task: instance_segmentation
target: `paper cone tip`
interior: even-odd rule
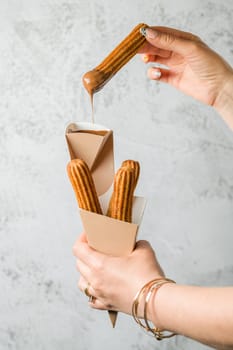
[[[110,320],[112,324],[112,327],[115,328],[115,326],[117,318],[117,312],[115,311],[108,311]]]

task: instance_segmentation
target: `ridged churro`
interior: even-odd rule
[[[126,160],[122,162],[121,167],[128,167],[133,169],[135,174],[135,188],[136,186],[139,178],[140,172],[140,165],[138,161],[130,160],[131,159],[127,160]]]
[[[132,222],[132,216],[133,196],[135,185],[135,174],[133,169],[126,167],[121,167],[117,172],[114,179],[114,190],[110,205],[110,209],[108,211],[108,216],[112,217],[112,218],[128,222]]]
[[[130,185],[135,187],[132,188],[133,193],[135,189],[137,184],[140,172],[140,166],[139,162],[132,160],[126,160],[122,162],[120,169],[122,169],[127,168],[132,170],[134,174],[134,180],[133,184]],[[115,199],[115,195],[116,191],[115,187],[118,187],[115,184],[118,180],[118,177],[121,176],[117,173],[116,177],[115,175],[114,184],[114,190],[110,199],[109,205],[107,213],[107,216],[112,217],[116,216],[115,215],[114,213],[117,211],[116,206],[117,200]],[[130,209],[129,209],[129,210],[133,211]]]
[[[93,94],[101,89],[121,68],[136,54],[138,50],[144,43],[146,39],[141,33],[141,29],[142,30],[148,26],[143,23],[139,23],[130,33],[104,60],[97,66],[92,70],[84,74],[83,78],[83,82],[84,86],[90,95],[93,96]]]
[[[74,159],[69,162],[67,166],[67,170],[69,178],[74,190],[78,204],[79,208],[99,214],[102,214],[102,210],[99,201],[94,183],[91,173],[87,165],[83,160],[79,159]]]

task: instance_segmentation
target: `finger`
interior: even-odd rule
[[[87,244],[87,238],[85,233],[83,233],[85,232],[81,233],[77,239],[74,244],[74,246],[80,242],[86,242]]]
[[[151,63],[152,62],[156,64],[154,65],[158,67],[156,68],[162,68],[169,69],[172,64],[168,58],[161,58],[155,55],[142,55],[142,58],[143,62],[147,63]]]
[[[139,49],[138,53],[141,54],[146,53],[144,54],[154,55],[158,55],[160,57],[169,58],[171,56],[171,52],[172,51],[168,50],[161,49],[151,45],[149,42],[145,42],[145,44]]]
[[[159,80],[161,78],[161,74],[162,74],[160,69],[156,68],[151,68],[149,69],[147,74],[150,79],[153,80]]]
[[[83,258],[86,260],[85,258],[87,258],[92,255],[96,251],[89,246],[86,239],[84,234],[81,234],[77,240],[76,241],[74,245],[72,251],[73,249],[73,255],[81,259]]]
[[[92,296],[93,297],[96,299],[96,295],[95,291],[92,286],[91,283],[87,282],[87,280],[82,276],[80,276],[80,278],[78,282],[78,286],[81,291],[88,297]]]
[[[76,250],[77,246],[81,243],[87,243],[87,240],[86,235],[83,231],[83,233],[81,233],[79,237],[76,240],[72,248],[73,255],[76,256]]]
[[[152,55],[147,54],[143,54],[142,53],[141,58],[144,63],[146,63],[150,62],[151,56]]]
[[[175,73],[170,70],[154,67],[150,67],[148,70],[147,74],[150,79],[159,81],[158,80],[165,83],[169,83],[171,79],[174,79],[176,75]]]
[[[141,249],[148,248],[152,249],[151,245],[148,241],[144,240],[140,240],[136,242],[135,250],[136,249]]]
[[[112,310],[112,309],[111,305],[106,305],[103,303],[98,299],[94,299],[93,301],[89,301],[89,304],[91,308],[101,310]]]
[[[155,47],[165,50],[173,51],[182,55],[187,55],[191,53],[194,48],[194,43],[195,45],[196,41],[188,40],[188,39],[177,36],[172,33],[168,32],[161,32],[152,28],[146,28],[144,32],[144,34],[148,42]]]
[[[94,276],[92,275],[96,273],[96,272],[101,271],[105,264],[106,255],[103,254],[98,252],[90,247],[86,242],[81,242],[79,241],[73,248],[74,255],[78,258],[77,261],[77,267],[80,272],[86,277]]]
[[[88,243],[87,242],[87,237],[85,232],[82,232],[79,237],[79,241],[82,242]]]
[[[81,275],[78,282],[78,287],[80,290],[80,291],[84,292],[85,289],[88,284],[88,283],[85,278]]]
[[[160,32],[171,34],[176,36],[177,37],[189,40],[198,41],[202,41],[199,36],[192,34],[194,33],[187,32],[172,28],[168,27],[160,26],[152,26],[151,28]]]
[[[85,278],[86,281],[90,281],[92,275],[91,272],[90,268],[85,263],[79,259],[77,259],[76,263],[76,267],[80,274],[81,275]]]
[[[157,56],[149,54],[143,54],[142,53],[141,58],[144,63],[154,62],[155,61],[155,57],[157,57]]]

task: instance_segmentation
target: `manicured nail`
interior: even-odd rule
[[[144,36],[146,36],[146,27],[141,27],[140,29],[140,33]]]
[[[158,34],[159,33],[155,30],[151,28],[148,28],[144,27],[140,29],[141,34],[146,37],[150,39],[155,39]]]
[[[144,55],[143,57],[143,61],[146,63],[150,62],[149,61],[149,55]]]
[[[159,79],[161,76],[161,72],[158,70],[151,70],[151,76],[155,79]]]

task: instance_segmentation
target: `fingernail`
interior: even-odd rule
[[[146,37],[150,39],[155,39],[158,34],[159,33],[155,30],[151,28],[148,28],[144,27],[140,29],[141,34]]]
[[[143,57],[143,61],[146,63],[150,62],[149,61],[149,56],[148,55],[144,55]]]
[[[142,27],[141,29],[140,27],[140,33],[144,36],[146,36],[146,27]]]
[[[158,70],[152,70],[151,73],[152,77],[156,79],[160,78],[161,76],[161,72]]]

